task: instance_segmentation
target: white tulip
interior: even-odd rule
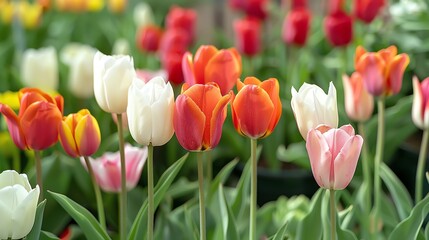
[[[127,39],[122,38],[118,38],[114,43],[112,50],[112,54],[115,55],[128,55],[130,52],[130,44],[129,44]]]
[[[24,51],[22,59],[21,72],[22,81],[25,86],[30,87],[38,88],[44,91],[54,91],[58,89],[58,65],[56,51],[54,47],[46,47],[48,48],[32,49],[28,49]]]
[[[140,2],[135,6],[133,14],[135,24],[139,30],[139,28],[142,28],[148,25],[153,24],[154,20],[153,21],[154,18],[153,13],[151,8],[148,4],[144,2]]]
[[[20,239],[25,237],[31,230],[34,224],[36,211],[40,192],[39,186],[37,186],[32,190],[26,174],[19,174],[15,171],[7,170],[0,174],[0,239],[6,239],[10,238],[15,239]]]
[[[116,55],[112,56],[106,55],[100,52],[97,52],[94,57],[94,93],[97,103],[104,111],[117,114],[124,113],[127,107],[127,101],[128,89],[136,75],[134,67],[133,60],[130,56]]]
[[[61,52],[61,59],[65,64],[69,66],[69,75],[68,86],[71,93],[77,97],[82,98],[91,98],[94,94],[93,71],[93,61],[96,50],[93,48],[87,45],[73,43],[66,46]]]
[[[173,124],[174,100],[174,93],[170,83],[165,81],[162,77],[155,77],[146,83],[142,80],[137,78],[134,79],[129,89],[127,113],[129,130],[134,140],[140,144],[145,145],[152,143],[153,146],[159,146],[163,145],[169,141],[174,133]]]
[[[300,132],[303,138],[306,139],[308,131],[316,127],[321,124],[325,124],[333,128],[338,128],[338,117],[337,104],[336,89],[331,81],[327,95],[318,85],[304,83],[300,88],[298,92],[292,87],[291,91],[292,93],[291,106]]]

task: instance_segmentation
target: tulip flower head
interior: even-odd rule
[[[237,82],[238,93],[233,99],[231,106],[233,122],[236,129],[240,134],[256,139],[263,138],[270,135],[280,119],[282,110],[282,106],[279,95],[279,84],[277,79],[273,78],[268,79],[262,82],[254,77],[247,77],[242,84],[241,80]]]
[[[119,193],[121,190],[121,175],[120,152],[111,153],[113,152],[107,152],[97,159],[89,158],[92,167],[95,175],[96,181],[101,188],[106,192],[110,192]],[[125,159],[126,181],[126,189],[129,190],[135,188],[140,178],[142,169],[147,158],[147,147],[140,148],[131,146],[130,144],[125,144]],[[86,167],[85,161],[81,157],[81,163]]]
[[[5,118],[11,136],[14,142],[20,149],[25,150],[27,149],[40,150],[46,149],[54,144],[58,141],[58,127],[62,121],[63,107],[63,98],[59,95],[54,98],[48,94],[36,88],[24,88],[19,91],[18,97],[20,102],[20,107],[18,116],[9,105],[0,104],[0,111]]]
[[[169,11],[166,17],[166,28],[169,29],[181,29],[185,31],[185,36],[187,40],[187,43],[190,44],[194,42],[195,34],[195,28],[197,17],[196,11],[192,9],[181,8],[177,6],[172,6]]]
[[[32,189],[26,174],[19,174],[15,171],[11,170],[7,170],[0,173],[0,214],[1,218],[0,231],[0,239],[20,239],[25,237],[31,230],[33,228],[40,191],[39,186]]]
[[[138,32],[137,39],[137,45],[140,50],[147,52],[157,52],[160,44],[161,38],[162,40],[163,31],[160,27],[153,25],[147,25],[139,30]]]
[[[144,2],[138,2],[134,8],[133,13],[133,17],[135,25],[140,29],[146,27],[144,26],[150,25],[154,23],[154,18],[152,9],[148,3]]]
[[[372,22],[374,19],[379,13],[381,11],[385,4],[385,0],[354,0],[354,14],[356,18],[368,24]]]
[[[414,124],[422,130],[429,129],[429,78],[424,79],[421,83],[415,75],[413,78],[413,90],[414,94],[413,94],[412,117]]]
[[[349,77],[346,75],[343,76],[343,80],[345,100],[345,106],[346,112],[348,116],[351,120],[362,122],[368,120],[371,116],[373,112],[374,104],[374,99],[372,95],[370,95],[364,86],[363,80],[361,76],[358,72],[355,72]]]
[[[126,111],[128,89],[136,75],[132,58],[128,56],[123,56],[119,55],[111,56],[105,55],[100,52],[97,52],[94,57],[94,93],[97,103],[104,111],[119,114]]]
[[[182,87],[182,93],[177,97],[174,112],[173,122],[176,135],[177,138],[182,147],[189,151],[203,151],[212,149],[218,145],[222,131],[222,127],[226,117],[227,112],[226,106],[230,100],[232,95],[232,92],[222,96],[220,89],[215,83],[203,84],[196,84],[190,87],[186,82]]]
[[[306,147],[310,160],[312,172],[315,179],[319,186],[326,189],[341,190],[345,188],[350,182],[354,174],[363,143],[363,139],[360,135],[355,135],[354,128],[350,125],[346,125],[339,128],[331,128],[323,125],[319,130],[318,128],[312,129],[308,132]]]
[[[78,112],[74,114],[70,114],[64,118],[59,128],[59,139],[62,146],[68,155],[72,157],[85,156],[89,156],[93,154],[97,151],[101,141],[101,136],[97,120],[93,117],[87,109],[83,109]]]
[[[142,145],[148,145],[159,146],[163,145],[169,141],[173,135],[174,131],[173,126],[174,100],[174,93],[170,83],[168,83],[161,77],[155,77],[146,83],[138,78],[134,79],[129,89],[127,113],[130,132],[135,141]]]
[[[282,37],[284,42],[288,44],[293,44],[301,46],[305,45],[310,27],[311,19],[311,14],[309,10],[305,7],[299,7],[297,8],[292,8],[285,18],[283,24]]]
[[[359,72],[364,80],[364,84],[368,92],[374,96],[387,96],[398,93],[401,89],[402,85],[402,80],[404,72],[410,61],[409,57],[406,53],[397,54],[397,49],[394,45],[376,52],[367,52],[362,46],[358,46],[356,50],[355,59],[355,67],[357,72]]]
[[[329,13],[326,17],[324,21],[324,28],[326,36],[328,40],[333,46],[338,47],[344,46],[348,45],[351,41],[353,36],[353,21],[352,17],[347,14],[343,9],[343,0],[330,0],[329,9]]]
[[[220,88],[222,95],[227,94],[234,86],[237,80],[240,77],[242,68],[241,57],[235,48],[225,49],[219,50],[215,47],[211,45],[201,45],[195,54],[193,59],[191,53],[188,52],[183,56],[182,63],[183,72],[185,80],[189,85],[200,84],[205,84],[211,82],[215,82]]]
[[[327,95],[323,90],[316,85],[304,83],[300,88],[298,92],[292,86],[292,94],[291,105],[300,133],[305,140],[309,130],[315,128],[319,125],[323,124],[334,128],[338,127],[338,115],[337,104],[336,89],[331,81]]]
[[[250,18],[245,18],[243,19],[237,20],[234,22],[235,38],[235,44],[240,52],[248,56],[253,56],[257,54],[261,51],[261,24],[258,19]]]

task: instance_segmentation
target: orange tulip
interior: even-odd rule
[[[247,77],[244,81],[244,83],[237,81],[238,94],[234,98],[231,105],[232,111],[233,122],[236,129],[239,133],[254,139],[263,138],[271,134],[278,122],[280,118],[282,110],[282,106],[279,94],[279,84],[277,79],[273,78],[268,79],[262,82],[254,77]]]
[[[90,113],[87,109],[83,109],[78,112],[73,114],[70,114],[66,117],[63,120],[59,127],[59,138],[60,142],[64,149],[67,154],[73,157],[84,156],[90,156],[96,152],[100,144],[101,140],[101,136],[99,126],[97,121]]]
[[[410,60],[408,55],[404,53],[398,55],[396,46],[391,46],[385,49],[383,49],[377,52],[367,52],[362,46],[358,46],[356,50],[355,59],[355,67],[357,72],[359,72],[364,80],[365,86],[369,93],[375,96],[385,95],[386,96],[396,94],[400,91],[402,84],[402,80],[404,72],[409,63]]]
[[[36,88],[24,88],[19,91],[18,95],[20,102],[20,107],[18,116],[8,105],[0,104],[0,111],[5,117],[9,131],[14,142],[19,148],[24,150],[26,149],[43,150],[55,144],[58,140],[58,127],[62,120],[63,106],[63,98],[60,94],[54,98],[48,94]]]
[[[242,64],[241,63],[241,57],[235,48],[223,49],[219,50],[215,47],[211,45],[202,45],[197,51],[193,59],[192,58],[192,54],[188,52],[183,55],[182,65],[185,82],[191,85],[196,84],[203,84],[211,82],[215,82],[220,88],[222,95],[227,94],[234,86],[241,73]]]
[[[174,130],[177,138],[182,147],[190,151],[200,151],[209,150],[217,146],[220,140],[223,124],[227,115],[226,106],[232,96],[232,92],[222,96],[219,88],[215,83],[203,84],[196,84],[190,87],[188,83],[184,83],[182,89],[182,94],[177,97],[176,102],[173,119]]]

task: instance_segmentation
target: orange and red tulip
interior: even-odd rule
[[[220,140],[222,131],[222,127],[227,114],[226,104],[227,105],[232,96],[232,92],[222,96],[221,92],[218,86],[214,83],[206,84],[196,84],[190,87],[186,82],[182,88],[182,93],[177,98],[174,113],[173,121],[175,133],[178,140],[182,147],[189,151],[203,151],[212,149],[217,146]]]
[[[277,79],[273,78],[268,79],[262,82],[254,77],[248,77],[243,81],[245,82],[237,81],[238,94],[234,98],[231,105],[234,126],[239,133],[254,139],[263,138],[269,136],[272,132],[280,119],[282,111],[282,106],[279,94],[279,84]]]
[[[15,144],[21,149],[43,150],[55,144],[58,140],[58,127],[62,120],[63,106],[63,98],[60,94],[54,98],[48,94],[36,88],[24,88],[19,91],[18,95],[20,102],[20,107],[18,116],[8,105],[0,104],[0,111],[3,115],[5,117],[10,134]]]

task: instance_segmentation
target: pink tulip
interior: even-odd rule
[[[429,78],[425,79],[420,83],[417,77],[413,77],[413,89],[414,93],[412,111],[412,119],[415,125],[421,129],[429,129]]]
[[[345,107],[347,115],[351,120],[358,121],[362,122],[368,120],[371,116],[373,112],[374,106],[374,99],[372,95],[368,92],[364,86],[364,82],[362,76],[357,72],[355,72],[349,77],[346,75],[343,76],[343,80],[345,101]]]
[[[363,143],[363,139],[360,135],[355,135],[353,127],[350,125],[345,125],[339,128],[331,128],[325,125],[321,125],[315,129],[311,129],[308,133],[306,146],[309,157],[314,178],[320,187],[329,189],[338,190],[344,189],[350,182],[354,174]]]
[[[120,158],[120,153],[118,152],[112,153],[108,152],[96,159],[89,158],[98,184],[104,191],[108,192],[112,192],[119,193],[121,190],[121,181]],[[127,190],[133,189],[137,184],[140,178],[142,169],[146,160],[147,156],[147,147],[142,148],[134,147],[129,144],[125,144],[125,151],[126,185]],[[81,160],[82,164],[86,167],[85,161],[82,157]]]

